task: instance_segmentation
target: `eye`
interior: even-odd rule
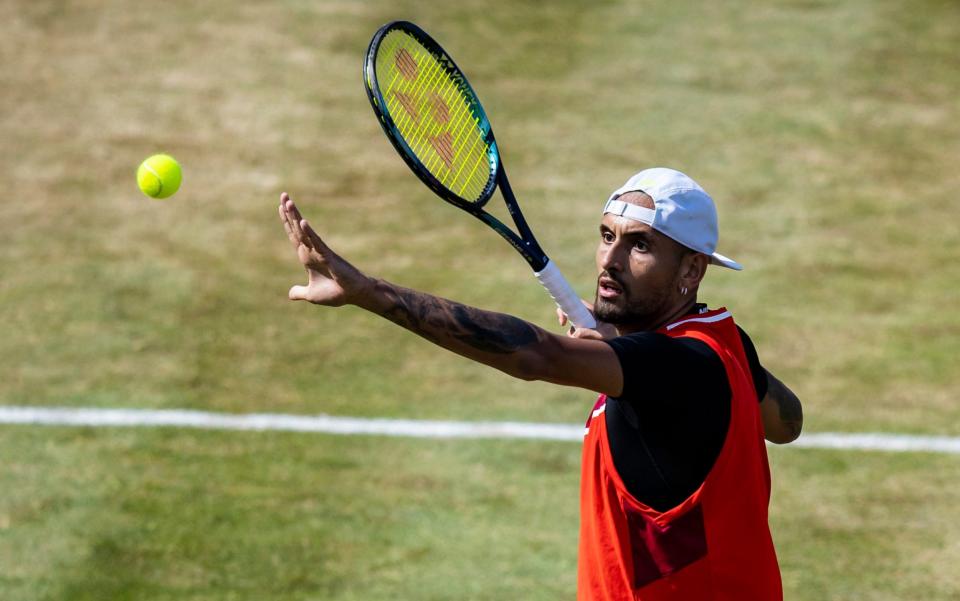
[[[601,232],[601,237],[602,241],[609,244],[615,242],[615,237],[612,233],[608,231],[603,231],[605,232]]]
[[[648,252],[649,248],[648,244],[642,240],[637,240],[632,248],[640,252]]]

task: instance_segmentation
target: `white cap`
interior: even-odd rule
[[[611,195],[604,208],[604,214],[611,213],[645,223],[660,232],[686,247],[709,256],[713,264],[740,271],[743,267],[735,261],[715,252],[718,240],[718,218],[713,200],[693,179],[678,171],[667,168],[650,168],[637,173]],[[617,200],[624,193],[642,191],[653,199],[655,208],[651,209]]]

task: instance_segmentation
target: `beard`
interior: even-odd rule
[[[633,326],[637,328],[645,328],[658,319],[662,317],[663,310],[669,302],[669,295],[666,289],[660,290],[647,288],[642,296],[634,294],[623,282],[609,273],[604,273],[606,277],[614,280],[621,287],[621,293],[616,299],[604,299],[599,294],[599,280],[595,294],[594,313],[597,320],[617,326]]]

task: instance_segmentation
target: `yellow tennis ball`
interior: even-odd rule
[[[148,158],[141,163],[137,172],[137,180],[139,188],[148,196],[155,198],[167,198],[175,194],[181,185],[182,175],[180,164],[172,157],[165,154],[157,154]]]

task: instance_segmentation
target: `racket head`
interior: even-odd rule
[[[461,208],[473,212],[479,211],[491,197],[497,186],[500,156],[490,123],[477,96],[459,67],[437,42],[415,24],[405,21],[393,21],[381,27],[372,39],[365,58],[364,81],[369,100],[386,135],[414,173],[439,196]]]

